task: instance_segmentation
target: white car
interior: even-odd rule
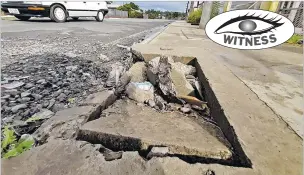
[[[102,22],[105,16],[108,12],[107,1],[93,2],[84,1],[82,2],[58,1],[56,2],[34,1],[5,1],[1,3],[1,9],[5,14],[13,15],[17,18],[24,21],[28,20],[32,17],[50,17],[53,21],[58,22],[64,22],[70,17],[76,21],[79,17],[95,17],[97,21]]]

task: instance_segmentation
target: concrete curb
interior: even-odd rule
[[[169,24],[163,27],[162,28],[161,30],[151,35],[144,39],[145,40],[140,43],[142,44],[148,44],[149,43],[155,38],[159,35],[166,29],[168,28]]]

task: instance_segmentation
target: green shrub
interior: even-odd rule
[[[2,132],[3,138],[1,145],[1,156],[2,158],[7,159],[11,157],[14,157],[22,153],[27,150],[31,149],[35,142],[33,137],[29,135],[22,135],[18,142],[14,132],[9,126],[5,126]]]
[[[143,14],[139,12],[132,10],[133,11],[129,11],[128,16],[130,18],[143,18]]]
[[[202,9],[198,9],[198,10],[191,12],[188,17],[188,23],[195,24],[199,24],[202,12]]]

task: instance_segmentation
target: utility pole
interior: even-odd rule
[[[254,5],[254,9],[256,10],[260,9],[261,3],[261,2],[256,1]]]
[[[207,23],[210,19],[211,15],[213,2],[211,1],[204,1],[202,8],[202,13],[200,21],[199,28],[204,29],[205,29],[205,27]]]
[[[194,4],[194,1],[191,1],[190,4],[190,9],[189,13],[192,13],[190,12],[194,11],[194,6],[193,8]]]
[[[232,3],[232,1],[226,1],[224,7],[224,12],[230,11]]]
[[[186,8],[186,14],[185,12],[186,16],[186,22],[188,19],[188,14],[189,16],[188,12],[189,2],[188,0]]]

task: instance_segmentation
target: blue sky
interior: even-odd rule
[[[142,1],[141,2],[135,1],[134,3],[138,5],[139,5],[140,8],[144,10],[153,9],[163,11],[171,11],[184,12],[186,11],[186,7],[187,1],[181,2],[171,2],[165,1],[161,2],[145,1],[146,2]],[[129,3],[127,2],[120,2],[114,1],[113,4],[118,4]]]

